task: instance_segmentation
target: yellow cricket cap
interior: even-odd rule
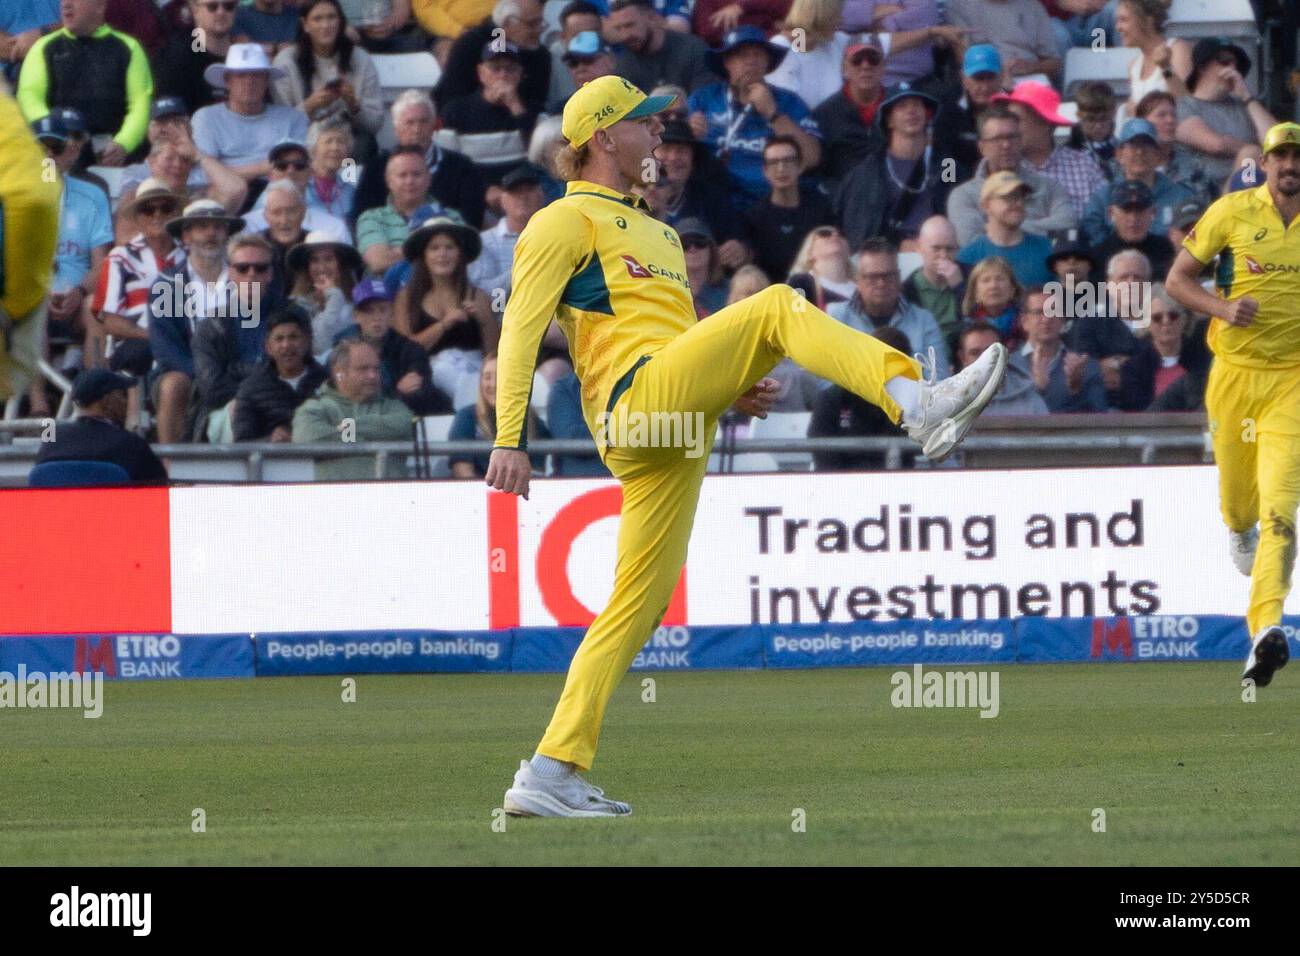
[[[1291,145],[1300,147],[1300,124],[1293,122],[1283,122],[1270,128],[1267,132],[1262,145],[1262,150],[1265,155],[1281,145]]]
[[[612,75],[606,75],[587,82],[568,99],[563,111],[562,134],[575,150],[590,140],[596,129],[604,129],[622,120],[639,118],[660,112],[673,104],[675,96],[649,96],[624,78]]]

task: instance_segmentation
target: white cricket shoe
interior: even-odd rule
[[[514,778],[513,786],[505,793],[504,811],[513,816],[558,817],[598,817],[631,815],[632,809],[629,804],[607,798],[601,789],[592,785],[575,772],[559,777],[542,777],[535,773],[529,761],[524,760]]]
[[[1276,671],[1285,666],[1289,659],[1289,650],[1285,634],[1281,627],[1273,626],[1264,629],[1254,638],[1242,676],[1243,685],[1248,681],[1253,681],[1257,687],[1264,687],[1270,684]]]
[[[910,437],[920,443],[925,454],[931,461],[942,461],[960,444],[981,412],[997,393],[1003,382],[1008,355],[1004,345],[996,342],[983,352],[976,361],[960,372],[940,382],[935,381],[936,370],[933,347],[929,352],[929,380],[921,382],[916,419],[903,424]]]
[[[1243,532],[1229,532],[1230,555],[1237,570],[1244,575],[1251,576],[1256,552],[1259,540],[1259,533],[1258,526],[1254,526]]]

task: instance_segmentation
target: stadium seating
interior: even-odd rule
[[[1073,48],[1066,54],[1064,72],[1064,96],[1070,99],[1080,84],[1090,81],[1103,81],[1109,83],[1119,97],[1126,98],[1129,92],[1129,72],[1132,62],[1140,56],[1141,50],[1129,47],[1115,47],[1102,50],[1094,50],[1090,48]]]
[[[129,484],[131,476],[119,465],[110,462],[92,461],[50,461],[34,465],[29,477],[29,486],[35,488],[95,487]]]

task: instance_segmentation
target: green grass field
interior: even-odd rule
[[[356,703],[342,703],[340,677],[109,684],[98,721],[70,711],[0,711],[4,756],[0,803],[0,864],[139,864],[1283,864],[1300,858],[1295,788],[1300,776],[1300,674],[1289,668],[1252,704],[1242,703],[1235,663],[1012,666],[1001,668],[1001,716],[982,720],[974,710],[902,710],[889,706],[891,669],[631,674],[611,702],[593,781],[636,808],[632,818],[612,820],[508,819],[504,832],[493,832],[493,816],[520,758],[531,753],[562,684],[562,676],[360,676]],[[655,678],[657,702],[642,703],[641,680]],[[190,832],[195,807],[206,811],[206,833]],[[1106,810],[1106,833],[1092,832],[1094,807]],[[806,811],[806,833],[791,832],[796,807]]]

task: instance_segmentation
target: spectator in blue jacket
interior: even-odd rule
[[[709,63],[726,80],[703,87],[689,95],[690,131],[701,140],[727,165],[735,191],[732,198],[742,208],[764,196],[768,188],[763,175],[763,148],[773,135],[785,134],[798,140],[802,154],[802,172],[818,167],[822,157],[818,127],[806,104],[794,93],[768,84],[763,77],[780,63],[788,51],[769,42],[761,29],[744,25],[728,34],[721,50],[710,52]]]
[[[226,244],[231,234],[243,228],[244,220],[228,216],[217,201],[203,198],[186,206],[181,216],[167,223],[167,229],[187,249],[185,262],[161,272],[150,293],[149,341],[155,364],[149,378],[156,413],[158,442],[169,445],[183,439],[195,374],[192,338],[200,321],[229,308],[230,279],[226,257]]]

